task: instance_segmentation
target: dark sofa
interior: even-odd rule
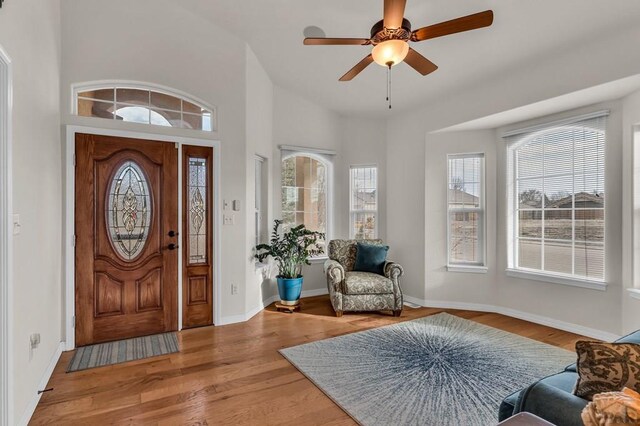
[[[499,409],[499,420],[502,421],[520,412],[530,412],[558,426],[583,426],[580,414],[589,401],[573,395],[573,391],[578,377],[575,363],[566,367],[564,371],[544,378],[526,388],[507,396],[503,401]],[[620,343],[631,343],[640,344],[640,329],[616,341]]]

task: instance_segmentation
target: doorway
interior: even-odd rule
[[[79,346],[177,330],[178,246],[178,184],[177,149],[170,143],[85,134],[76,134],[75,199],[75,224],[76,344]]]
[[[67,126],[66,231],[69,236],[66,246],[67,307],[66,350],[98,341],[108,341],[133,336],[220,323],[220,277],[219,258],[220,242],[219,237],[220,215],[216,208],[219,204],[220,142],[215,140],[79,126]],[[106,273],[97,274],[98,262],[93,261],[93,277],[87,276],[93,288],[83,296],[75,265],[90,270],[84,263],[89,256],[93,258],[109,265]],[[87,218],[94,223],[93,229],[102,245],[88,247],[88,251],[80,247],[82,237],[76,234],[76,225]],[[194,262],[188,256],[202,256],[202,251],[190,254],[190,228],[194,212],[202,216],[199,245],[206,248],[206,255]],[[99,186],[96,171],[78,173],[78,166],[89,153],[77,144],[82,138],[92,155],[97,154],[104,169]],[[189,197],[194,181],[190,183],[189,158],[196,160],[193,165],[201,167],[196,185],[201,191],[201,203]],[[93,194],[93,213],[83,214],[76,207],[76,193]],[[161,285],[157,281],[158,271],[144,270],[148,273],[140,280],[138,266],[151,268],[151,252],[155,266],[161,267]],[[132,175],[137,185],[131,189],[136,199],[134,207],[130,193],[126,205],[127,221],[123,217],[126,196]],[[117,224],[108,202],[108,195],[119,202]],[[141,219],[143,202],[147,203],[147,220],[144,224],[135,221]],[[167,194],[176,192],[178,200],[168,208]],[[119,190],[119,198],[114,198],[117,181],[116,174],[123,177]],[[82,339],[79,334],[88,334],[92,322],[95,336],[90,339]],[[158,168],[171,175],[166,179],[154,177]],[[121,331],[119,323],[128,315],[133,315]],[[97,183],[90,188],[85,184],[88,176]],[[123,269],[117,273],[131,276],[113,276],[117,268]],[[155,219],[162,220],[163,229],[159,229]],[[95,144],[108,146],[96,151]],[[153,188],[161,188],[160,199]],[[84,308],[77,306],[84,297]],[[158,217],[159,204],[163,215]],[[94,317],[87,319],[87,311]],[[144,198],[141,191],[150,194]],[[80,330],[88,323],[87,330]],[[97,298],[103,298],[99,305]]]

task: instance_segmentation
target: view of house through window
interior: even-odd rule
[[[605,181],[604,149],[605,145],[605,117],[601,116],[532,133],[517,136],[511,143],[510,156],[513,180],[514,238],[513,268],[522,269],[600,281],[604,281]]]
[[[448,265],[469,265],[484,266],[484,261],[484,159],[484,154],[448,155]]]
[[[96,89],[80,91],[76,93],[76,112],[78,116],[94,117],[138,123],[207,131],[214,131],[214,112],[204,107],[186,99],[168,94],[151,90],[134,88],[107,87]]]
[[[285,157],[282,161],[281,176],[282,216],[284,230],[303,223],[308,229],[325,233],[327,232],[327,220],[328,214],[327,207],[328,177],[327,165],[323,162],[308,155],[301,154]]]
[[[377,178],[377,167],[373,166],[352,166],[350,170],[350,237],[357,239],[373,239],[377,238],[378,203]]]

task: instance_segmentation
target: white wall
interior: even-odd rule
[[[425,230],[426,250],[424,261],[425,268],[426,296],[427,301],[449,301],[454,300],[461,303],[494,304],[497,296],[496,267],[496,199],[498,192],[496,186],[496,177],[497,161],[495,132],[491,130],[479,130],[481,131],[434,134],[429,134],[426,138],[427,148],[425,157],[427,174],[425,181],[425,199],[429,201],[425,205]],[[484,153],[485,157],[486,217],[486,257],[489,270],[486,274],[451,272],[446,270],[447,258],[447,154]]]
[[[624,257],[624,288],[640,288],[640,172],[638,168],[640,163],[640,90],[623,99],[623,120],[622,118],[624,169],[624,212],[623,223],[625,231],[623,243],[625,244]],[[631,297],[629,291],[622,291],[622,333],[625,334],[640,328],[640,300]]]
[[[334,150],[337,154],[334,159],[334,183],[333,214],[330,219],[332,231],[330,238],[334,238],[345,235],[345,220],[342,215],[336,212],[343,212],[344,206],[342,194],[343,181],[340,172],[342,162],[341,155],[342,129],[340,116],[336,113],[331,111],[276,85],[274,92],[273,151],[272,158],[274,219],[280,218],[281,211],[280,172],[281,155],[278,145],[290,145],[311,148]],[[311,266],[306,266],[303,271],[304,278],[303,291],[318,290],[326,289],[326,281],[322,269],[323,262],[315,261]]]
[[[247,97],[246,111],[247,115],[247,186],[245,203],[248,228],[247,237],[247,274],[246,303],[245,312],[254,312],[263,307],[263,301],[276,294],[277,290],[274,279],[264,275],[265,269],[256,267],[256,261],[251,257],[255,244],[254,210],[255,200],[255,191],[261,188],[255,188],[255,159],[257,155],[265,159],[263,166],[263,173],[267,178],[263,184],[267,189],[267,193],[262,194],[264,204],[268,206],[266,213],[266,223],[271,226],[273,219],[273,174],[272,170],[273,158],[273,127],[274,87],[268,75],[251,49],[247,47],[246,51],[247,57],[246,71]],[[270,228],[265,231],[270,233]]]
[[[0,12],[0,44],[13,61],[13,100],[13,209],[15,214],[19,214],[22,225],[21,234],[14,237],[13,256],[13,359],[14,388],[12,392],[14,424],[18,423],[25,413],[29,414],[37,395],[38,385],[58,348],[62,333],[61,236],[62,158],[59,125],[60,31],[59,1],[20,0],[5,2]],[[29,337],[31,333],[41,333],[41,344],[33,352],[29,348]]]
[[[457,142],[456,150],[472,149],[475,142],[464,143],[455,141],[456,136],[449,137],[430,135],[435,130],[548,99],[636,74],[640,68],[640,56],[627,54],[635,49],[633,40],[640,38],[640,28],[635,28],[589,44],[581,44],[520,65],[517,69],[506,69],[499,75],[470,87],[460,87],[459,91],[419,109],[390,119],[387,126],[387,235],[395,260],[403,264],[406,273],[401,282],[405,294],[416,299],[429,301],[446,296],[450,302],[473,300],[468,294],[473,282],[489,278],[450,273],[451,278],[442,281],[446,259],[442,254],[445,244],[440,241],[444,219],[431,204],[431,189],[440,187],[442,169],[433,165],[432,155],[450,149],[438,146]],[[494,302],[536,315],[543,316],[614,334],[621,334],[620,315],[610,313],[610,309],[620,309],[619,299],[622,285],[622,267],[617,259],[608,270],[611,288],[605,293],[522,280],[498,281],[506,283],[499,288],[500,297]],[[618,103],[612,109],[611,122],[618,122],[618,130],[613,130],[607,166],[613,169],[608,185],[622,185],[621,108]],[[607,233],[608,245],[620,240],[623,230],[612,221],[622,220],[622,192],[613,186],[608,193]],[[503,234],[500,229],[502,220],[497,216],[497,246],[495,274],[503,274],[505,260]],[[497,173],[497,213],[504,205],[504,174]],[[621,257],[623,252],[621,247],[611,247],[608,255]],[[504,169],[501,148],[496,154],[496,167]],[[479,300],[486,300],[483,291],[478,291]],[[589,58],[589,66],[585,67],[585,58]],[[496,150],[501,147],[496,140]],[[551,297],[543,296],[548,291]]]
[[[497,227],[497,280],[499,284],[497,300],[500,305],[523,312],[534,314],[577,325],[618,335],[621,331],[620,299],[622,288],[622,103],[618,101],[594,105],[560,114],[510,126],[498,130],[497,136],[500,137],[505,131],[606,109],[611,110],[607,120],[605,154],[605,186],[606,202],[605,225],[605,279],[608,285],[606,291],[601,291],[509,277],[504,272],[507,267],[507,236],[506,229],[507,217],[506,196],[500,196],[497,201],[497,222],[504,225]],[[497,194],[507,194],[506,179],[506,145],[499,138],[496,143],[498,147],[498,161]]]
[[[230,318],[245,314],[246,302],[247,265],[250,254],[247,250],[248,232],[246,209],[247,178],[246,113],[247,100],[246,89],[246,44],[210,22],[190,13],[167,0],[141,0],[133,2],[121,0],[107,2],[96,0],[62,0],[62,102],[63,124],[80,124],[111,127],[115,124],[121,127],[172,135],[193,135],[194,133],[176,129],[137,125],[121,126],[127,123],[112,123],[106,120],[71,116],[71,84],[85,81],[120,79],[141,81],[164,85],[191,94],[218,108],[219,133],[213,135],[202,131],[198,136],[204,138],[218,137],[221,142],[221,150],[216,154],[221,156],[221,198],[225,200],[243,200],[242,212],[224,212],[235,216],[235,224],[221,227],[221,268],[222,316]],[[231,284],[238,284],[238,295],[231,295]]]

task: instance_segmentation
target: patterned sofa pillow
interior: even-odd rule
[[[607,343],[584,341],[578,341],[576,345],[577,359],[577,371],[579,375],[574,394],[590,401],[596,393],[620,391],[625,387],[640,391],[640,345],[627,343]]]

